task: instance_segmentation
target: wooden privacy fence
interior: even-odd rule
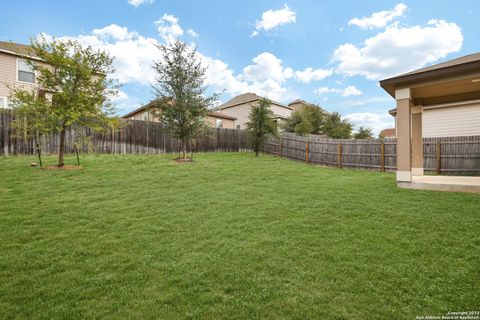
[[[117,154],[138,153],[174,153],[180,150],[180,141],[173,136],[170,130],[161,123],[144,121],[124,120],[119,128],[100,133],[96,132],[85,126],[77,126],[67,130],[66,137],[66,153],[73,153],[75,144],[78,146],[79,151],[89,153],[113,153]],[[0,155],[30,155],[36,153],[36,146],[37,142],[44,154],[57,153],[59,149],[59,134],[54,134],[32,137],[24,136],[11,126],[16,117],[9,111],[0,113]],[[186,146],[188,151],[203,152],[225,151],[229,152],[251,150],[251,145],[247,133],[241,130],[217,128],[209,128],[205,133]]]
[[[307,137],[301,137],[285,132],[281,137],[272,139],[265,143],[264,152],[295,160],[303,161],[307,163],[349,168],[360,168],[383,171],[396,171],[396,150],[397,144],[396,139],[379,139],[365,140],[343,139],[333,139],[320,136],[311,135]],[[480,136],[470,136],[466,137],[423,138],[424,168],[426,172],[466,175],[480,175]]]

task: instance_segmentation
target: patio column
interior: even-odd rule
[[[409,87],[404,89],[397,89],[395,93],[397,108],[397,133],[397,169],[396,176],[397,182],[411,182],[412,178],[411,167],[411,110],[412,106],[411,97],[411,93]]]
[[[421,176],[424,174],[423,161],[423,147],[422,124],[422,106],[416,106],[411,109],[412,111],[412,136],[411,140],[412,164],[412,176]]]

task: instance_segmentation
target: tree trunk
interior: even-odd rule
[[[256,141],[255,150],[255,154],[257,158],[259,156],[260,146],[260,142],[258,141]]]
[[[64,154],[65,146],[66,130],[63,126],[60,132],[60,141],[59,152],[59,156],[58,167],[63,167],[64,165]]]
[[[182,153],[183,159],[186,159],[187,157],[187,146],[186,139],[183,139],[183,146]]]

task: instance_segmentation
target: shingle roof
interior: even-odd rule
[[[480,53],[476,53],[464,56],[454,59],[440,63],[406,73],[393,77],[385,79],[380,81],[380,84],[383,86],[390,83],[394,83],[413,79],[413,77],[420,77],[429,75],[434,73],[441,72],[456,71],[462,68],[467,68],[478,67],[480,64]]]
[[[306,103],[305,100],[299,99],[297,99],[293,101],[288,104],[288,106],[293,105],[291,104]]]
[[[237,120],[237,118],[229,115],[227,115],[217,111],[213,111],[208,113],[209,116],[220,118],[232,120]]]
[[[444,68],[451,67],[467,63],[478,61],[480,61],[480,53],[475,53],[468,55],[464,56],[454,59],[440,63],[416,70],[400,75],[401,76],[411,75],[440,69]]]
[[[383,129],[379,134],[380,137],[395,137],[396,133],[396,129],[394,128],[390,128],[386,129]]]
[[[250,102],[259,100],[263,98],[264,97],[259,96],[254,93],[252,93],[248,92],[237,96],[235,97],[223,104],[218,107],[217,110],[220,110],[243,104]],[[281,103],[273,101],[270,101],[274,104],[288,109],[292,109],[292,108]]]
[[[0,51],[7,52],[14,54],[25,56],[36,57],[32,50],[32,47],[29,45],[20,44],[11,42],[0,41]]]

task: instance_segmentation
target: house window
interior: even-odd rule
[[[35,72],[33,66],[23,59],[18,59],[17,62],[17,71],[18,69],[17,76],[17,80],[21,82],[34,83],[35,83]]]
[[[240,129],[240,125],[236,125],[236,129]]]
[[[217,118],[215,122],[216,129],[217,128],[222,128],[223,126],[223,119],[219,119]]]
[[[8,102],[7,97],[0,97],[0,108],[8,108]]]

